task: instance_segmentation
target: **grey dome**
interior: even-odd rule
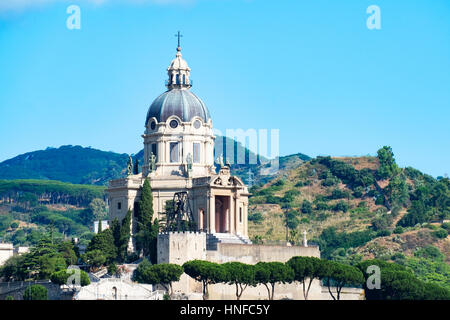
[[[209,111],[203,101],[190,91],[185,89],[173,89],[163,93],[154,100],[148,111],[145,125],[147,125],[150,118],[155,117],[158,122],[166,122],[169,117],[174,115],[179,117],[184,122],[190,122],[195,117],[200,117],[205,123],[209,121],[210,117]]]

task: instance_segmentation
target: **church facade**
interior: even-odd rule
[[[140,198],[141,189],[145,180],[149,180],[153,195],[154,217],[164,221],[165,206],[170,199],[179,204],[194,223],[196,230],[184,231],[167,230],[158,234],[157,247],[157,263],[173,263],[181,265],[185,262],[196,259],[205,260],[220,263],[235,261],[251,264],[274,261],[285,262],[295,256],[305,256],[320,257],[319,246],[307,246],[306,235],[302,246],[278,245],[253,245],[248,237],[248,188],[239,177],[231,175],[229,163],[219,158],[215,167],[213,125],[209,111],[201,99],[191,92],[190,68],[181,55],[181,49],[178,45],[176,56],[168,68],[167,90],[154,100],[147,113],[143,137],[144,143],[144,162],[141,173],[131,175],[132,169],[129,164],[127,177],[110,181],[107,191],[109,200],[109,218],[111,222],[115,217],[120,221],[124,218],[128,210],[134,211],[135,205]],[[179,282],[173,284],[174,292],[190,299],[202,299],[202,285],[183,273]],[[274,299],[303,299],[299,284],[278,284]],[[235,299],[235,287],[227,284],[210,285],[209,292],[211,299]],[[261,285],[246,289],[242,299],[267,299],[267,288]],[[319,280],[314,280],[309,295],[311,299],[329,299],[329,292],[324,292]],[[358,290],[348,294],[342,293],[343,299],[361,299],[362,295]],[[132,214],[132,240],[136,222]],[[135,250],[135,244],[130,240],[129,251]]]
[[[167,90],[155,99],[148,110],[145,122],[145,130],[142,136],[144,144],[144,162],[141,173],[129,175],[125,178],[110,181],[108,191],[110,210],[110,221],[117,217],[120,222],[129,209],[134,210],[135,204],[140,199],[140,191],[145,179],[149,179],[154,199],[154,217],[164,221],[164,214],[167,201],[173,200],[177,201],[182,192],[187,207],[198,231],[210,234],[211,239],[217,241],[224,237],[235,242],[250,243],[247,230],[248,204],[248,189],[239,177],[231,175],[229,165],[224,163],[223,159],[218,159],[219,167],[216,172],[214,153],[214,140],[212,120],[208,109],[202,100],[191,92],[190,68],[182,56],[179,46],[176,55],[167,69],[168,77],[166,84]],[[131,243],[130,250],[135,246]]]

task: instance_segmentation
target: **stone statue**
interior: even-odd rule
[[[127,173],[128,177],[130,175],[132,175],[133,169],[133,162],[131,157],[129,154],[129,157],[127,167]]]
[[[156,156],[155,156],[152,151],[149,158],[149,171],[151,172],[155,171]]]
[[[229,160],[228,159],[227,157],[225,161],[226,166],[230,167],[231,169],[231,164]]]
[[[187,169],[188,172],[192,171],[192,165],[193,161],[191,153],[188,153],[186,157]]]
[[[220,166],[221,167],[222,167],[224,166],[224,162],[223,155],[220,155],[216,160],[216,161]]]

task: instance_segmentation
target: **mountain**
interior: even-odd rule
[[[79,184],[93,184],[102,185],[106,184],[108,180],[120,177],[125,171],[128,158],[127,154],[120,154],[112,152],[107,152],[87,147],[67,145],[57,148],[49,148],[42,150],[26,153],[0,163],[0,179],[38,179],[55,180]]]
[[[119,178],[125,176],[128,158],[128,154],[121,154],[113,152],[108,152],[87,147],[67,145],[56,148],[48,148],[44,150],[35,151],[26,153],[7,160],[0,163],[0,179],[36,179],[55,180],[79,184],[85,184],[106,185],[109,180]],[[235,163],[237,155],[243,155],[244,159],[243,164],[233,164],[232,169],[233,173],[238,175],[246,181],[248,170],[252,170],[257,177],[258,175],[258,168],[262,163],[266,163],[268,159],[256,155],[241,144],[232,139],[219,136],[216,139],[216,157],[223,155],[226,160],[226,146],[234,144],[235,156]],[[143,154],[143,149],[133,155],[133,161],[137,159],[141,165],[144,163]],[[248,159],[255,159],[258,161],[254,164]]]

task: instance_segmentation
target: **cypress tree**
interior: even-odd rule
[[[117,248],[121,247],[120,246],[121,227],[119,222],[117,218],[114,218],[111,224],[111,229],[114,239],[114,243]]]
[[[102,221],[103,220],[99,219],[98,224],[98,229],[97,233],[100,233],[102,230]]]
[[[129,209],[125,217],[122,221],[122,225],[120,228],[120,236],[118,248],[118,257],[120,261],[125,261],[127,254],[128,244],[130,239],[131,219],[131,214],[133,213]]]
[[[137,219],[140,224],[138,224],[138,230],[147,229],[147,230],[151,228],[154,211],[153,210],[153,198],[150,184],[147,178],[144,182],[141,194],[141,198],[138,204],[138,215]]]
[[[158,230],[158,223],[156,219],[155,224],[152,222],[154,212],[153,209],[153,198],[150,183],[146,178],[143,185],[141,194],[141,198],[138,203],[136,212],[137,210],[138,233],[136,238],[137,250],[143,249],[144,256],[150,256],[151,263],[156,263],[157,258],[156,255],[156,245]]]

